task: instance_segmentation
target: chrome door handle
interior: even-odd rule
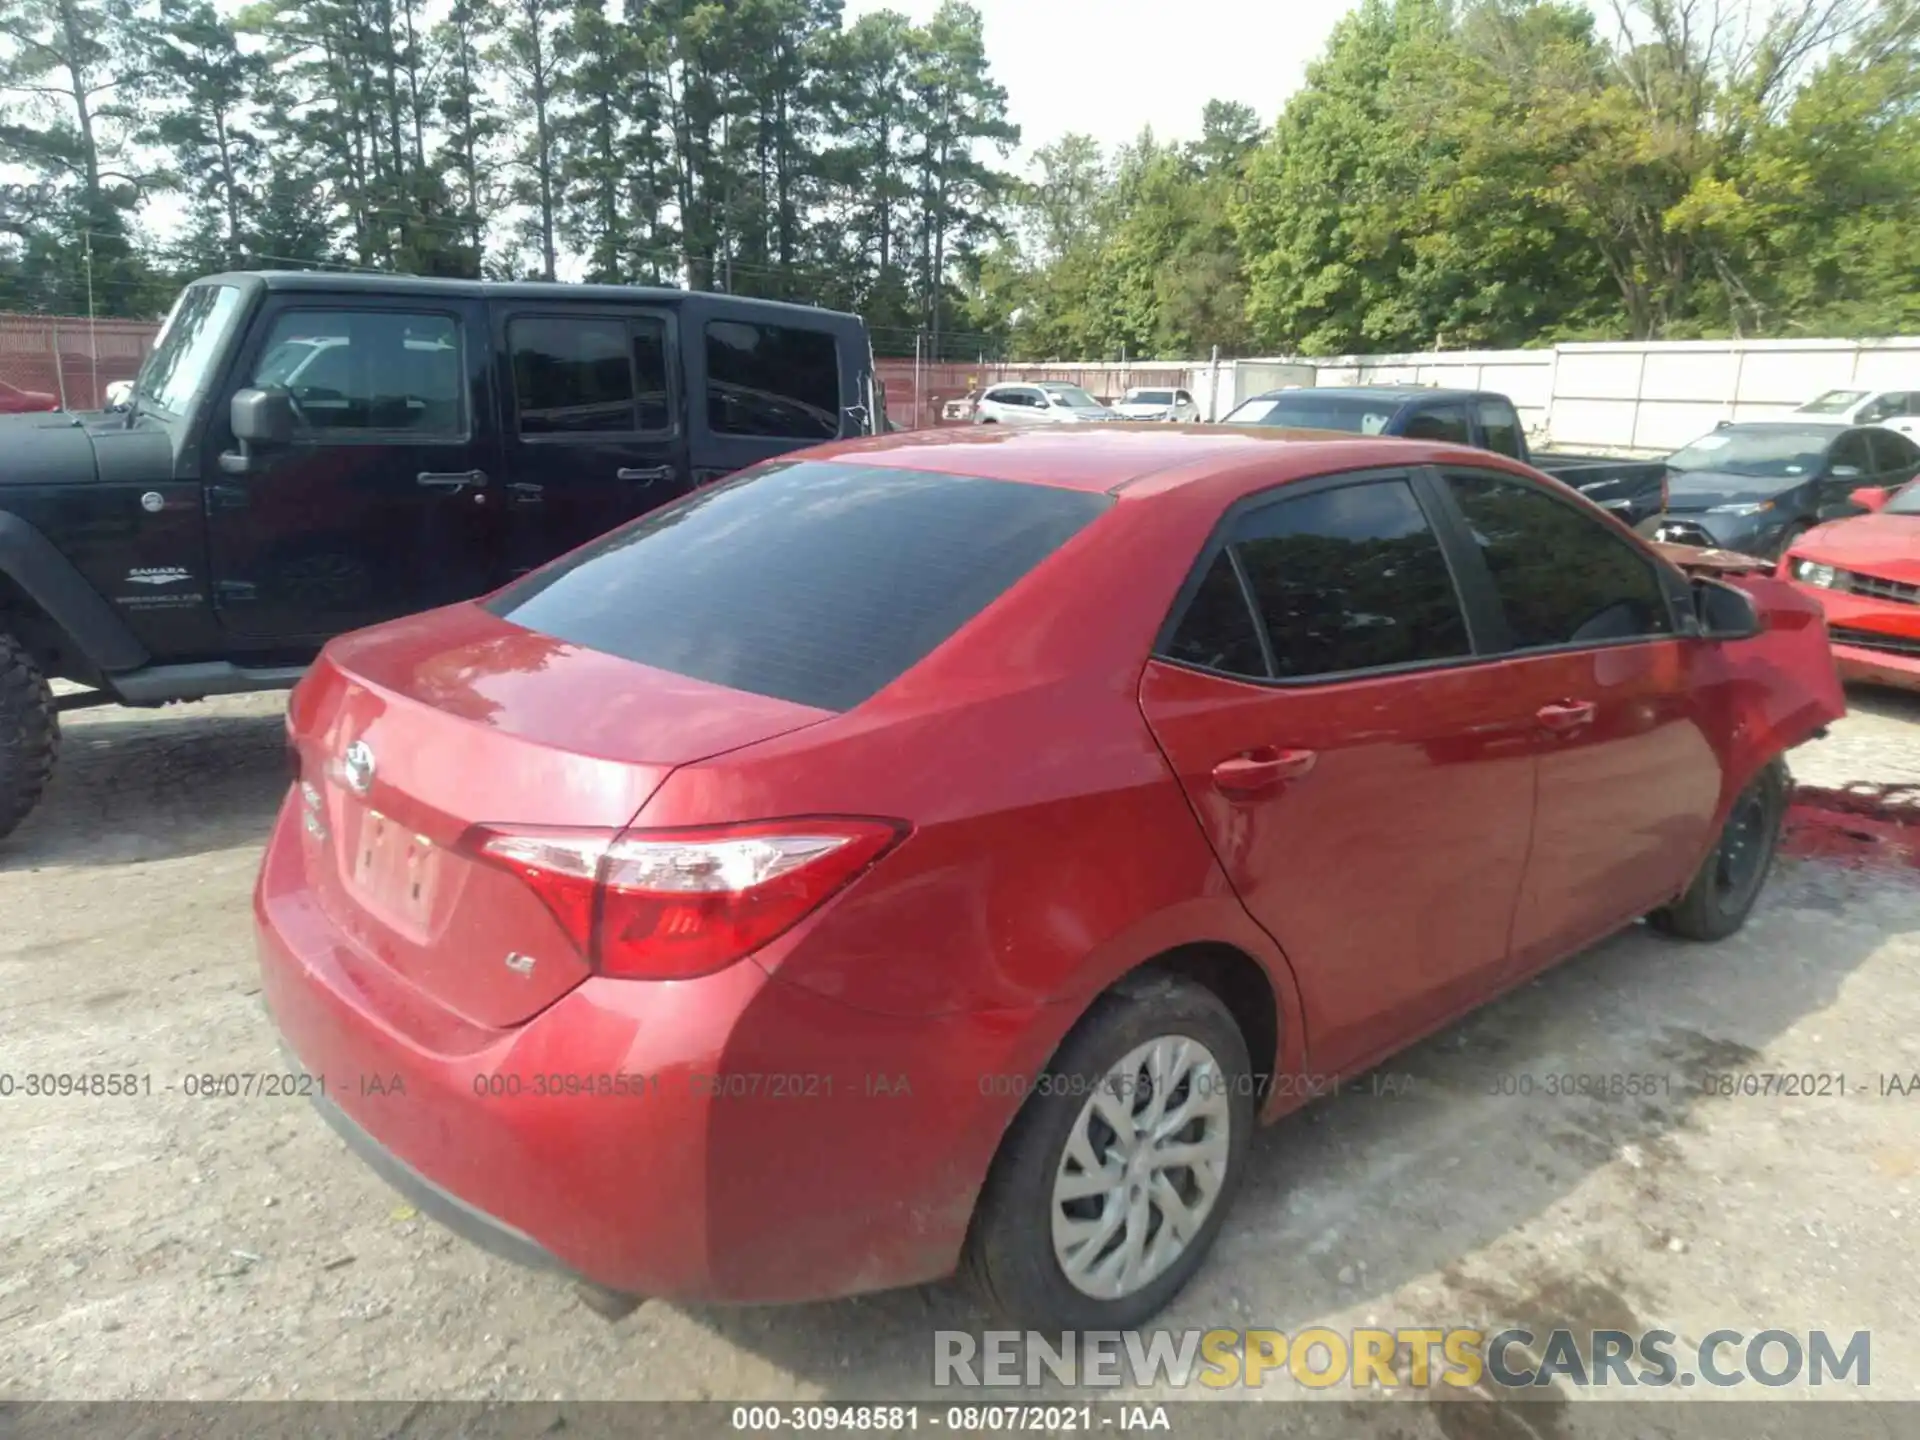
[[[468,486],[483,487],[489,482],[485,471],[474,469],[462,472],[420,472],[415,479],[420,486],[458,491]]]
[[[676,472],[672,465],[660,465],[662,466],[637,468],[625,467],[616,470],[616,479],[647,484],[662,480],[671,479]]]

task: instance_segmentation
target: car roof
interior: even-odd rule
[[[322,292],[332,294],[422,294],[456,298],[524,301],[533,300],[639,303],[673,307],[695,298],[720,308],[785,311],[796,317],[858,319],[848,314],[812,306],[680,288],[531,281],[500,282],[393,274],[283,270],[230,271],[206,276],[194,283],[222,283],[285,292]]]
[[[1383,384],[1344,386],[1311,386],[1278,389],[1247,398],[1252,399],[1275,399],[1305,393],[1321,396],[1362,399],[1390,400],[1404,403],[1415,399],[1448,400],[1469,400],[1485,398],[1507,399],[1493,392],[1475,390],[1433,387],[1409,384]]]
[[[1827,430],[1837,432],[1854,429],[1867,429],[1876,427],[1859,426],[1853,422],[1828,416],[1814,415],[1801,416],[1792,415],[1768,419],[1733,422],[1719,426],[1708,434],[1722,434],[1733,431],[1779,430]]]
[[[1486,451],[1462,445],[1286,427],[1164,424],[1115,422],[1097,425],[1015,428],[969,426],[901,432],[840,442],[809,451],[806,457],[1061,487],[1137,499],[1181,490],[1215,488],[1223,494],[1256,490],[1287,481],[1354,469],[1468,462],[1478,467],[1533,472]]]

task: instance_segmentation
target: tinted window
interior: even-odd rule
[[[1599,522],[1528,484],[1481,475],[1450,474],[1446,478],[1492,575],[1516,648],[1603,642],[1670,633],[1672,626],[1665,593],[1649,559]]]
[[[1521,429],[1517,415],[1509,404],[1493,401],[1482,401],[1479,406],[1479,417],[1487,449],[1516,458],[1522,458]]]
[[[857,705],[917,662],[1112,503],[1107,497],[1045,486],[833,463],[784,461],[760,467],[640,519],[487,601],[494,614],[569,642],[732,688],[839,711]]]
[[[643,373],[642,384],[654,393],[643,429],[666,429],[664,334],[657,321],[630,336],[628,322],[614,317],[528,317],[509,321],[508,332],[520,433],[529,435],[616,432],[632,432],[639,422],[636,404],[636,363]]]
[[[1409,419],[1402,430],[1404,436],[1411,439],[1466,444],[1471,444],[1471,434],[1465,408],[1461,406],[1447,406],[1422,410]]]
[[[1892,430],[1874,432],[1871,437],[1871,444],[1876,460],[1875,469],[1879,472],[1904,472],[1920,462],[1920,451],[1904,436]]]
[[[297,423],[306,432],[324,435],[350,431],[403,432],[451,437],[465,434],[463,369],[456,322],[449,316],[385,311],[295,311],[284,312],[275,318],[250,380],[254,387],[283,389],[293,401]]]
[[[1205,574],[1164,653],[1171,659],[1217,671],[1264,677],[1268,674],[1253,616],[1228,553],[1222,549]]]
[[[1460,657],[1471,652],[1463,616],[1442,551],[1407,481],[1391,480],[1345,486],[1279,501],[1247,515],[1231,537],[1246,569],[1272,644],[1277,675],[1287,679]]]
[[[1856,468],[1864,475],[1872,473],[1875,467],[1866,432],[1862,431],[1852,431],[1844,435],[1833,445],[1830,461],[1831,467],[1850,466]]]
[[[714,433],[814,440],[833,438],[840,429],[839,360],[834,336],[821,331],[729,321],[708,323],[706,330],[709,424]]]

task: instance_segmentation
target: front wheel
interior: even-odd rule
[[[0,633],[0,839],[5,839],[36,806],[52,773],[59,745],[59,728],[53,697],[42,671],[25,649],[5,633]]]
[[[1690,940],[1713,941],[1728,937],[1744,926],[1770,871],[1784,822],[1791,784],[1784,760],[1776,759],[1763,769],[1734,802],[1718,840],[1685,893],[1675,903],[1650,914],[1649,923],[1666,932]]]
[[[1100,998],[1073,1030],[1008,1130],[980,1198],[967,1248],[965,1272],[989,1307],[1019,1326],[1045,1331],[1134,1328],[1162,1309],[1190,1279],[1214,1241],[1242,1174],[1254,1120],[1251,1067],[1244,1038],[1227,1007],[1209,990],[1181,977],[1150,972],[1127,980]]]

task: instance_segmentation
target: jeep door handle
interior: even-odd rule
[[[1249,798],[1263,794],[1290,780],[1302,777],[1312,770],[1317,760],[1317,753],[1309,749],[1283,749],[1275,747],[1263,747],[1222,760],[1213,768],[1212,777],[1215,788],[1229,798]]]
[[[673,478],[676,469],[671,465],[661,465],[654,467],[624,467],[616,470],[616,479],[647,484]]]
[[[1567,733],[1591,723],[1596,715],[1596,704],[1590,701],[1565,701],[1546,704],[1536,711],[1536,720],[1544,729],[1556,733]]]
[[[489,482],[485,471],[474,469],[462,472],[419,472],[416,478],[417,484],[423,487],[446,489],[457,491],[468,486],[483,487]]]

